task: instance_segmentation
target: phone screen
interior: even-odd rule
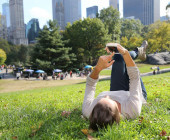
[[[112,46],[108,46],[109,51],[112,52],[119,53],[118,49],[117,48],[117,47]]]

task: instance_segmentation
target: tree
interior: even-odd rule
[[[4,62],[5,62],[7,57],[6,56],[5,50],[4,52],[1,48],[0,50],[0,65],[4,64]]]
[[[104,25],[100,19],[94,18],[95,19],[85,18],[87,19],[76,21],[72,24],[74,25],[68,24],[66,27],[66,29],[64,33],[64,37],[65,39],[69,39],[68,45],[71,47],[72,47],[72,51],[77,54],[77,61],[75,65],[80,68],[84,66],[82,65],[89,64],[93,64],[94,61],[94,64],[96,60],[101,54],[101,49],[103,52],[104,47],[106,43],[109,39],[108,32],[105,28]]]
[[[21,63],[23,63],[23,65],[27,64],[25,63],[28,62],[28,48],[29,50],[28,46],[21,45],[19,50],[18,53],[18,58]]]
[[[52,70],[57,68],[59,69],[66,70],[75,60],[75,55],[72,53],[70,53],[71,49],[72,48],[65,47],[65,45],[66,41],[62,41],[62,37],[59,33],[59,28],[57,27],[56,26],[57,23],[50,20],[47,25],[44,26],[42,31],[40,31],[38,39],[38,42],[35,48],[34,49],[32,56],[32,61],[34,65],[35,66],[48,72],[52,72]]]
[[[141,37],[142,36],[143,38],[147,38],[146,37],[149,31],[149,25],[144,25],[142,29]]]
[[[7,57],[6,64],[10,64],[19,65],[19,62],[18,53],[20,49],[20,46],[14,45],[10,45],[10,51],[7,55]]]
[[[169,14],[170,10],[170,2],[166,7],[166,16],[168,20],[169,23],[170,20],[170,12]]]
[[[98,14],[98,18],[101,19],[104,24],[106,29],[108,29],[108,33],[111,37],[111,41],[118,42],[119,42],[120,38],[120,30],[121,26],[120,19],[120,14],[118,10],[113,8],[112,6],[109,7],[105,9],[102,9],[100,12],[100,14]]]
[[[128,44],[128,40],[126,36],[124,37],[122,37],[120,43],[123,47],[127,48]]]
[[[122,20],[121,33],[121,37],[125,37],[126,35],[127,39],[131,39],[130,38],[135,36],[140,37],[140,34],[141,36],[143,26],[140,20],[130,19],[124,19]]]
[[[143,42],[143,38],[141,37],[132,37],[128,40],[126,37],[122,37],[121,41],[121,45],[123,46],[130,51],[131,50],[137,49],[135,48],[141,46],[142,42]]]
[[[140,47],[143,41],[143,38],[139,36],[140,37],[137,37],[133,36],[135,37],[131,37],[128,42],[128,48],[127,46],[128,50],[133,50],[137,48],[138,47]]]
[[[10,46],[7,41],[1,38],[0,39],[0,49],[3,49],[6,53],[7,55],[10,51]]]
[[[165,22],[161,22],[159,21],[149,26],[149,32],[146,37],[148,41],[149,45],[149,47],[148,48],[150,53],[153,53],[157,51],[170,51],[170,24]]]

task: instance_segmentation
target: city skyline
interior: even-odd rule
[[[37,18],[39,20],[40,24],[40,28],[42,28],[46,23],[47,25],[47,21],[51,19],[51,20],[53,19],[52,12],[52,0],[48,1],[44,0],[24,0],[24,21],[26,25],[32,18]],[[161,17],[166,15],[166,10],[165,10],[167,3],[168,5],[169,0],[160,0],[160,15]],[[82,9],[86,9],[87,7],[95,6],[92,4],[96,2],[96,0],[86,1],[88,0],[82,0]],[[109,5],[109,0],[104,0],[106,2],[103,2],[103,0],[98,0],[97,0],[99,4],[99,10],[103,9],[102,8],[102,7],[106,7],[106,5]],[[0,11],[2,14],[2,4],[8,1],[6,0],[1,0],[0,5]],[[86,12],[82,11],[82,16],[85,17],[86,17]],[[84,8],[85,6],[86,8]]]

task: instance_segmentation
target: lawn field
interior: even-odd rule
[[[87,136],[80,131],[83,129],[88,129],[89,121],[81,117],[81,109],[84,96],[85,82],[81,80],[81,83],[76,83],[71,85],[67,85],[54,87],[42,88],[4,93],[0,93],[0,139],[4,140],[9,139],[25,140],[29,139],[42,140],[56,140],[60,139],[64,140],[87,139]],[[109,127],[105,130],[101,130],[98,132],[89,133],[93,137],[102,140],[123,140],[140,139],[144,140],[157,139],[167,139],[167,136],[170,136],[170,106],[169,102],[170,96],[170,73],[164,73],[166,74],[155,75],[148,77],[144,77],[142,78],[146,87],[148,95],[147,105],[144,105],[140,117],[133,120],[121,120],[120,125],[113,125],[113,127]],[[103,91],[109,90],[110,80],[103,80],[98,82],[96,90],[96,95]],[[70,111],[68,112],[62,112],[64,111]]]
[[[0,80],[0,94],[3,93],[5,93],[17,91],[22,91],[26,90],[42,88],[49,87],[54,87],[54,86],[56,87],[61,86],[70,85],[82,82],[85,82],[85,79],[80,79],[76,80],[78,79],[68,80],[17,80],[11,79],[9,80]]]
[[[140,71],[140,73],[144,73],[151,72],[154,70],[150,68],[155,67],[157,67],[157,65],[146,64],[138,63],[136,64]],[[107,70],[109,69],[101,71],[100,75],[111,75],[111,70]],[[163,69],[170,68],[170,65],[159,65],[161,71],[161,69]]]

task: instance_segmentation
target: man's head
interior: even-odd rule
[[[99,127],[100,128],[107,128],[107,125],[112,125],[115,121],[115,123],[119,123],[120,121],[120,115],[118,109],[117,103],[109,98],[109,96],[105,97],[107,98],[102,98],[95,106],[93,109],[89,119],[90,120],[90,124],[89,128],[90,128],[97,131]]]

